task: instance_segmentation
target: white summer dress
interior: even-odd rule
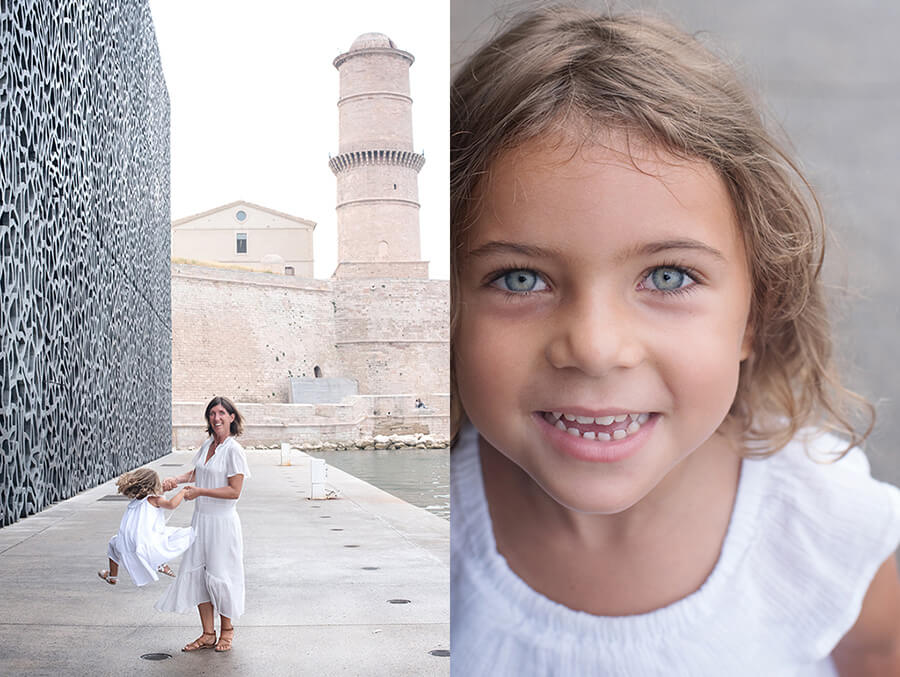
[[[582,675],[616,677],[838,677],[830,652],[855,622],[874,573],[900,543],[900,490],[870,477],[868,462],[861,450],[854,449],[838,462],[820,463],[844,447],[834,436],[803,431],[777,454],[762,460],[743,459],[737,495],[719,560],[705,583],[695,592],[670,605],[647,613],[615,617],[594,615],[570,609],[540,594],[518,577],[498,551],[483,486],[477,431],[470,424],[463,428],[451,456],[451,674],[455,677],[573,677]]]
[[[189,527],[180,528],[166,527],[164,510],[149,503],[148,497],[141,499],[134,499],[130,501],[121,520],[118,531],[110,540],[108,546],[108,556],[127,571],[135,585],[142,586],[159,579],[156,569],[186,551],[194,539],[193,529]]]
[[[243,614],[245,597],[241,524],[236,510],[237,500],[201,496],[196,498],[192,524],[197,538],[184,555],[177,578],[154,607],[159,610],[182,613],[194,611],[199,603],[212,602],[215,613],[235,620]],[[207,440],[192,460],[195,471],[194,486],[201,488],[218,488],[227,486],[229,477],[242,473],[245,481],[251,476],[243,447],[232,437],[228,437],[217,449],[209,461],[204,461],[213,438]]]

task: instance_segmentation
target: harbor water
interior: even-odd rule
[[[449,449],[417,449],[387,450],[365,449],[338,451],[307,451],[311,457],[325,459],[328,464],[353,475],[411,504],[424,508],[448,520],[450,514],[449,481]]]

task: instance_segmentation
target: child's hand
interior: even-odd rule
[[[187,486],[182,491],[186,500],[192,500],[199,496],[199,491],[196,487],[192,486]]]
[[[176,479],[173,477],[168,477],[163,480],[162,486],[164,491],[169,491],[177,487],[178,484]]]

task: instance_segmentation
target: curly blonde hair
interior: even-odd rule
[[[136,470],[122,474],[117,481],[117,492],[132,499],[142,499],[148,496],[159,495],[163,493],[162,482],[157,472],[149,468],[138,468]]]
[[[731,67],[690,36],[662,20],[644,15],[614,16],[552,6],[527,13],[483,47],[460,68],[451,86],[451,345],[460,320],[459,275],[468,247],[468,231],[478,218],[483,184],[499,154],[560,128],[582,134],[581,143],[591,144],[598,132],[615,131],[654,145],[679,158],[707,162],[723,179],[735,209],[748,260],[753,290],[749,324],[753,334],[752,355],[741,364],[738,391],[727,418],[738,429],[744,455],[766,456],[784,447],[802,426],[815,425],[846,435],[849,448],[865,440],[874,424],[874,409],[866,400],[842,387],[833,366],[831,336],[820,275],[824,256],[825,225],[821,207],[808,181],[764,122],[756,105]],[[456,386],[454,357],[451,349],[451,431],[454,438],[464,417]]]

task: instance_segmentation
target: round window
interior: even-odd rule
[[[247,216],[246,212],[242,210],[238,210],[235,215],[238,221],[242,222],[246,220]]]

